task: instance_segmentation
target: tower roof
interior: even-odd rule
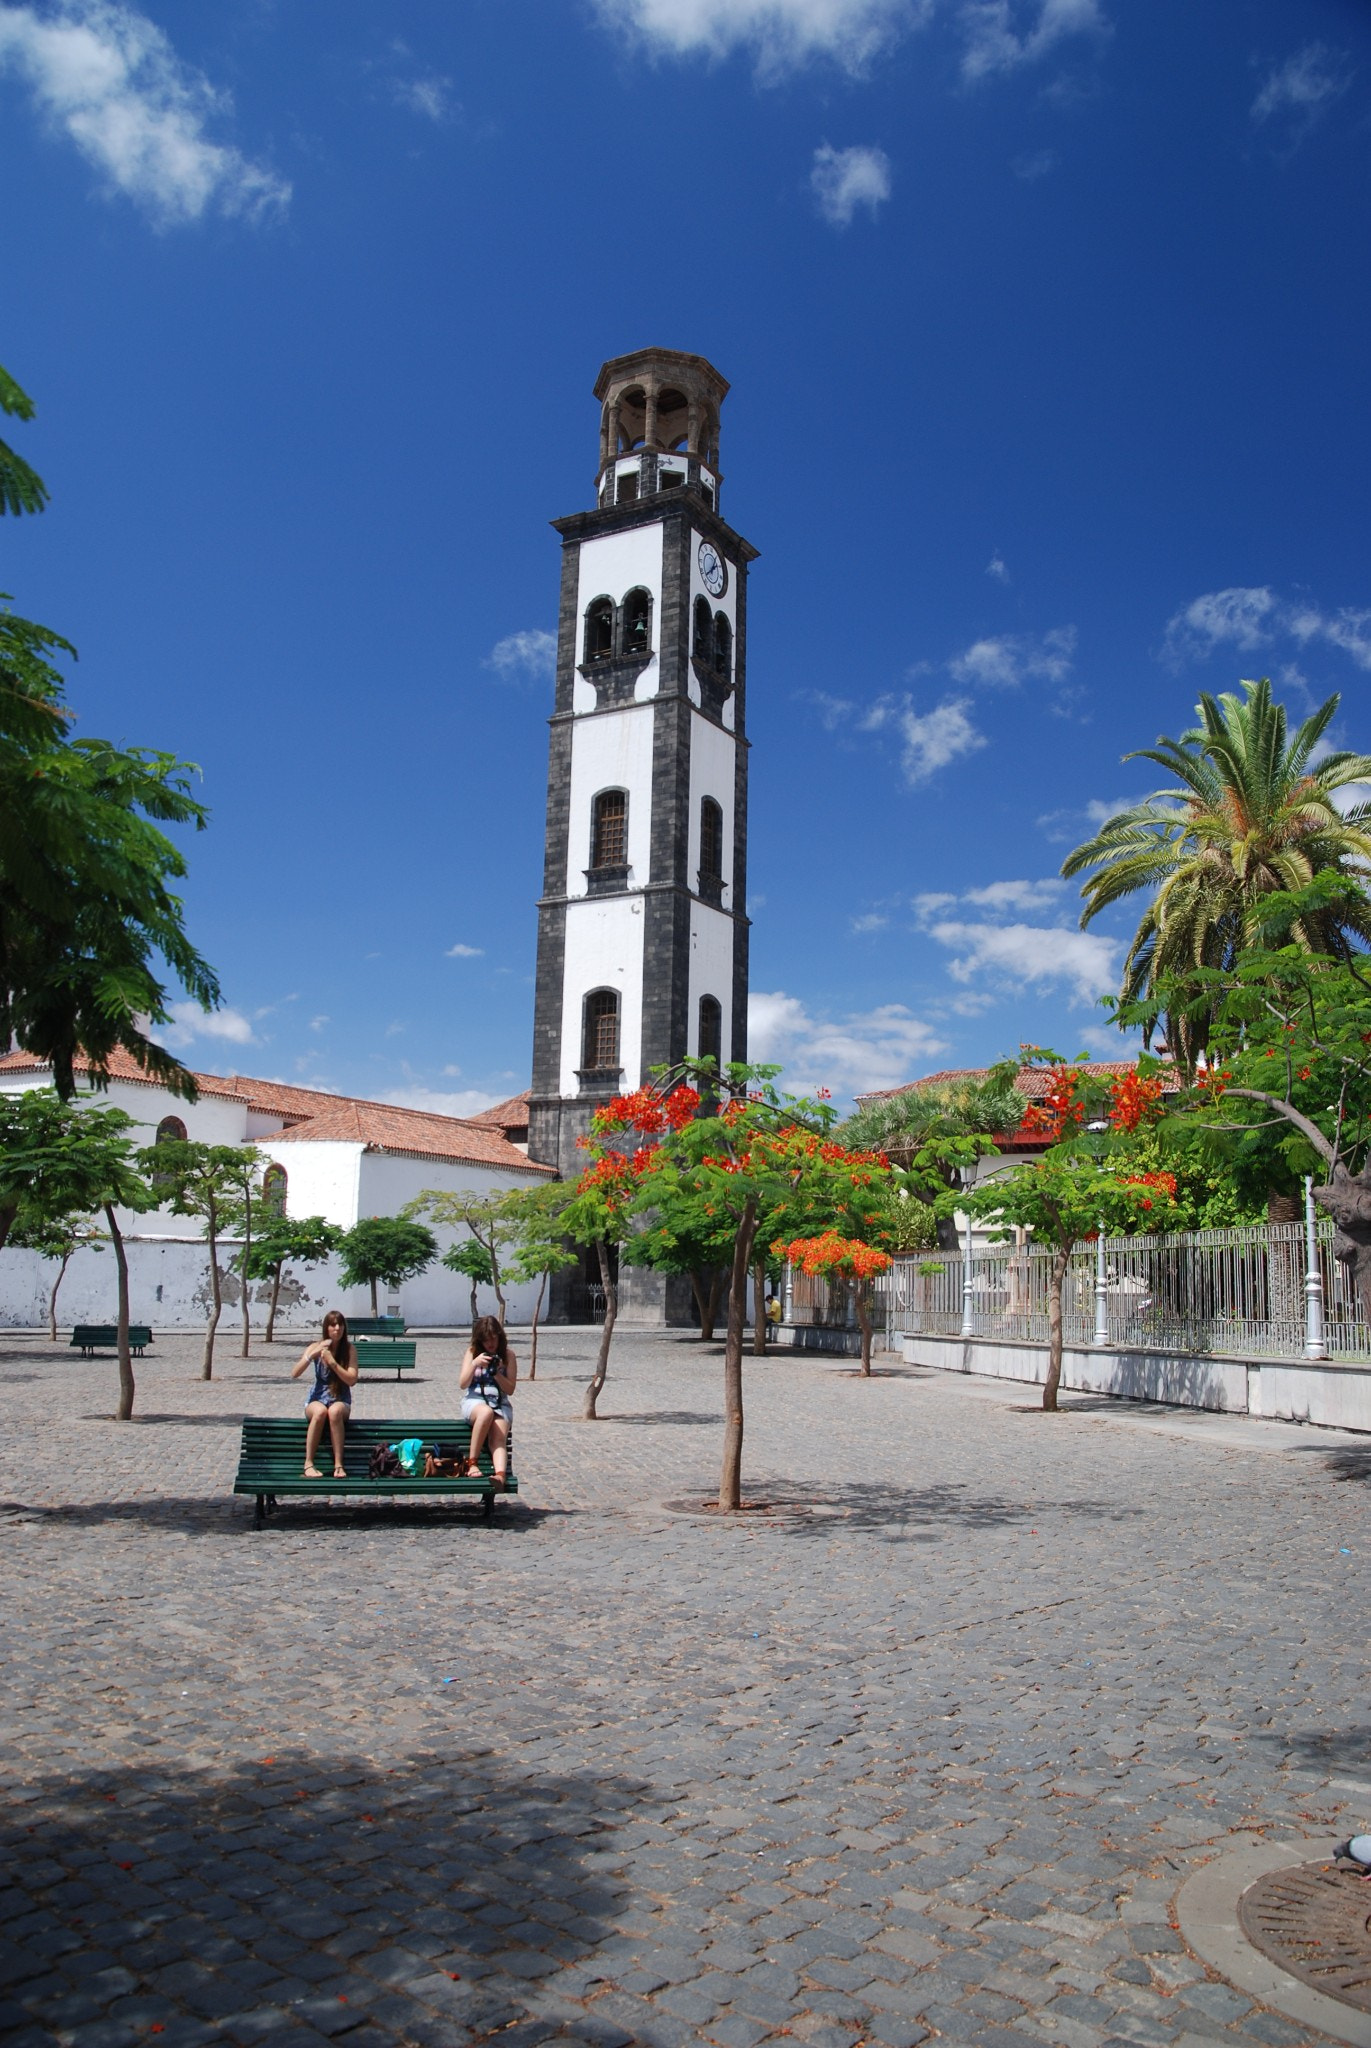
[[[721,403],[730,388],[729,383],[705,357],[696,354],[655,347],[649,347],[610,359],[602,365],[594,387],[594,396],[603,402],[614,385],[622,384],[655,368],[689,374],[710,387],[716,404]]]

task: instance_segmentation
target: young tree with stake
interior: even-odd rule
[[[340,1276],[344,1286],[369,1285],[372,1315],[377,1315],[377,1282],[397,1290],[409,1279],[424,1271],[437,1256],[437,1240],[427,1227],[405,1217],[372,1217],[361,1220],[344,1234],[340,1249]]]

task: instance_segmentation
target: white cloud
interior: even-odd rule
[[[194,1001],[175,1001],[168,1006],[172,1023],[162,1031],[166,1041],[172,1048],[184,1048],[197,1038],[217,1040],[244,1045],[256,1042],[251,1022],[241,1011],[225,1008],[206,1013]]]
[[[886,928],[890,923],[889,915],[878,912],[869,912],[851,919],[851,928],[854,933],[863,934],[872,933]]]
[[[1036,14],[1032,4],[1015,4],[1015,0],[965,0],[959,15],[965,41],[962,71],[968,82],[1014,70],[1043,58],[1068,37],[1084,34],[1102,35],[1109,27],[1097,0],[1036,0]]]
[[[962,899],[966,903],[991,912],[1027,912],[1056,908],[1066,884],[1058,877],[1050,877],[1037,880],[1006,880],[966,891]]]
[[[1018,923],[995,925],[948,920],[929,925],[929,936],[956,954],[948,968],[954,979],[965,983],[984,973],[1010,988],[1021,988],[1024,983],[1039,985],[1066,983],[1077,1000],[1093,1001],[1116,986],[1116,943],[1097,934]]]
[[[446,957],[466,959],[484,957],[484,949],[459,942],[449,948],[446,953]]]
[[[984,736],[973,726],[966,701],[948,700],[926,713],[917,713],[909,697],[881,699],[860,719],[859,730],[871,732],[889,728],[897,730],[902,744],[901,765],[907,783],[915,786],[952,761],[987,745]]]
[[[327,1014],[320,1014],[310,1019],[308,1028],[312,1031],[317,1032],[321,1031],[331,1020]]]
[[[990,561],[986,566],[985,574],[1002,583],[1007,583],[1011,580],[1006,565],[998,550],[995,550]]]
[[[1308,128],[1351,83],[1351,73],[1338,68],[1339,57],[1320,41],[1308,44],[1271,71],[1251,106],[1251,118],[1259,124],[1279,115],[1291,115],[1300,129]]]
[[[554,672],[557,642],[553,633],[540,629],[530,629],[510,634],[498,641],[486,659],[485,665],[507,681],[549,678]]]
[[[1175,614],[1167,624],[1163,645],[1163,656],[1177,667],[1188,660],[1206,660],[1221,646],[1230,645],[1247,654],[1271,647],[1281,639],[1292,639],[1302,648],[1319,641],[1346,654],[1362,669],[1371,672],[1371,609],[1343,607],[1331,612],[1308,600],[1284,600],[1268,586],[1236,587],[1203,594]]]
[[[954,679],[965,684],[1016,687],[1029,680],[1064,681],[1071,671],[1077,640],[1076,627],[1069,625],[1038,635],[1004,635],[982,638],[947,664]]]
[[[1034,182],[1049,174],[1056,166],[1058,159],[1057,153],[1048,147],[1035,151],[1023,153],[1010,160],[1010,168],[1015,176],[1025,182]]]
[[[932,0],[597,0],[598,12],[608,28],[631,31],[655,55],[680,58],[698,56],[719,60],[740,49],[752,52],[762,76],[775,77],[811,59],[826,58],[857,75],[904,32],[924,24],[932,16]]]
[[[22,77],[44,117],[68,136],[113,189],[142,205],[162,227],[199,219],[212,205],[225,214],[257,219],[285,210],[291,186],[232,147],[209,139],[208,123],[231,112],[230,98],[180,59],[163,31],[145,15],[120,0],[61,0],[55,9],[42,12],[28,5],[0,5],[0,70]]]
[[[399,1106],[434,1114],[460,1118],[469,1118],[492,1105],[496,1098],[490,1089],[469,1089],[454,1091],[443,1091],[418,1086],[384,1093],[377,1099]]]
[[[867,206],[874,220],[878,206],[889,198],[891,189],[891,165],[884,151],[873,145],[860,145],[839,150],[826,143],[815,149],[810,181],[820,216],[830,224],[841,228],[850,225],[858,206]]]
[[[902,1083],[947,1048],[935,1030],[901,1005],[891,1004],[833,1019],[813,1016],[800,999],[779,991],[753,992],[749,998],[748,1031],[749,1057],[762,1062],[779,1062],[784,1068],[780,1084],[795,1093],[828,1086],[838,1098]]]
[[[445,75],[435,73],[393,82],[392,91],[396,103],[407,110],[418,114],[437,124],[444,122],[451,112],[453,79]]]

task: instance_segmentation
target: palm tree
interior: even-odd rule
[[[1363,886],[1371,870],[1371,802],[1339,808],[1335,793],[1371,780],[1371,756],[1344,751],[1315,756],[1341,699],[1334,694],[1288,737],[1286,709],[1273,701],[1269,679],[1241,682],[1243,695],[1201,696],[1197,728],[1124,757],[1152,761],[1175,777],[1176,784],[1113,816],[1062,864],[1066,878],[1084,873],[1082,927],[1123,897],[1148,888],[1154,892],[1123,965],[1121,1000],[1156,998],[1196,968],[1229,968],[1244,949],[1271,938],[1262,916],[1263,898],[1304,889],[1319,875],[1344,878],[1347,889],[1314,911],[1293,917],[1280,937],[1309,951],[1347,958],[1353,938],[1371,942],[1371,903]],[[1205,1020],[1188,1005],[1171,1010],[1165,1019],[1170,1053],[1190,1072],[1207,1036]]]

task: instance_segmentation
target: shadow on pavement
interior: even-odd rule
[[[483,1534],[528,1530],[550,1520],[566,1520],[580,1510],[527,1505],[515,1495],[498,1503],[490,1524],[484,1522],[478,1499],[346,1499],[319,1497],[284,1496],[263,1531],[254,1528],[254,1500],[244,1495],[208,1500],[203,1496],[164,1496],[55,1505],[11,1503],[11,1513],[25,1520],[74,1528],[136,1527],[223,1539],[246,1535],[268,1543],[274,1533],[329,1530],[352,1533],[402,1528],[430,1530],[441,1535],[466,1529]]]
[[[1048,1521],[1059,1524],[1061,1519],[1124,1522],[1144,1512],[1112,1501],[1083,1499],[1066,1501],[1026,1503],[994,1498],[969,1486],[947,1484],[913,1488],[877,1480],[841,1486],[828,1481],[806,1490],[790,1482],[770,1485],[759,1479],[746,1487],[747,1498],[766,1507],[735,1518],[740,1525],[764,1526],[796,1538],[825,1538],[845,1530],[872,1535],[888,1542],[934,1542],[963,1530],[1047,1530]],[[684,1502],[672,1502],[674,1510],[698,1511]],[[708,1519],[727,1524],[733,1518],[709,1514]],[[707,1497],[701,1489],[701,1513]]]
[[[723,1420],[721,1414],[676,1410],[662,1410],[639,1413],[607,1414],[599,1415],[596,1419],[598,1423],[637,1426],[648,1426],[656,1424],[675,1426],[719,1426]]]
[[[1351,1769],[1364,1773],[1371,1772],[1371,1725],[1361,1724],[1328,1729],[1278,1730],[1252,1730],[1254,1740],[1279,1750],[1283,1758],[1303,1767],[1333,1771]],[[1371,1821],[1371,1811],[1362,1816],[1365,1821]]]
[[[529,2019],[525,1988],[547,2033],[590,2017],[579,1999],[600,1986],[594,1958],[628,1895],[617,1873],[616,1834],[654,1803],[650,1789],[629,1779],[521,1772],[457,1735],[462,1702],[454,1697],[453,1754],[421,1753],[400,1768],[296,1754],[263,1738],[264,1757],[208,1773],[164,1768],[100,1769],[17,1787],[0,1834],[0,1852],[30,1911],[12,1923],[5,1996],[23,2009],[35,2038],[80,2038],[83,2028],[120,2042],[153,2032],[198,2039],[220,2025],[237,2039],[328,2037],[362,2023],[368,2042],[473,2040]],[[576,1971],[559,1996],[558,1972]]]

